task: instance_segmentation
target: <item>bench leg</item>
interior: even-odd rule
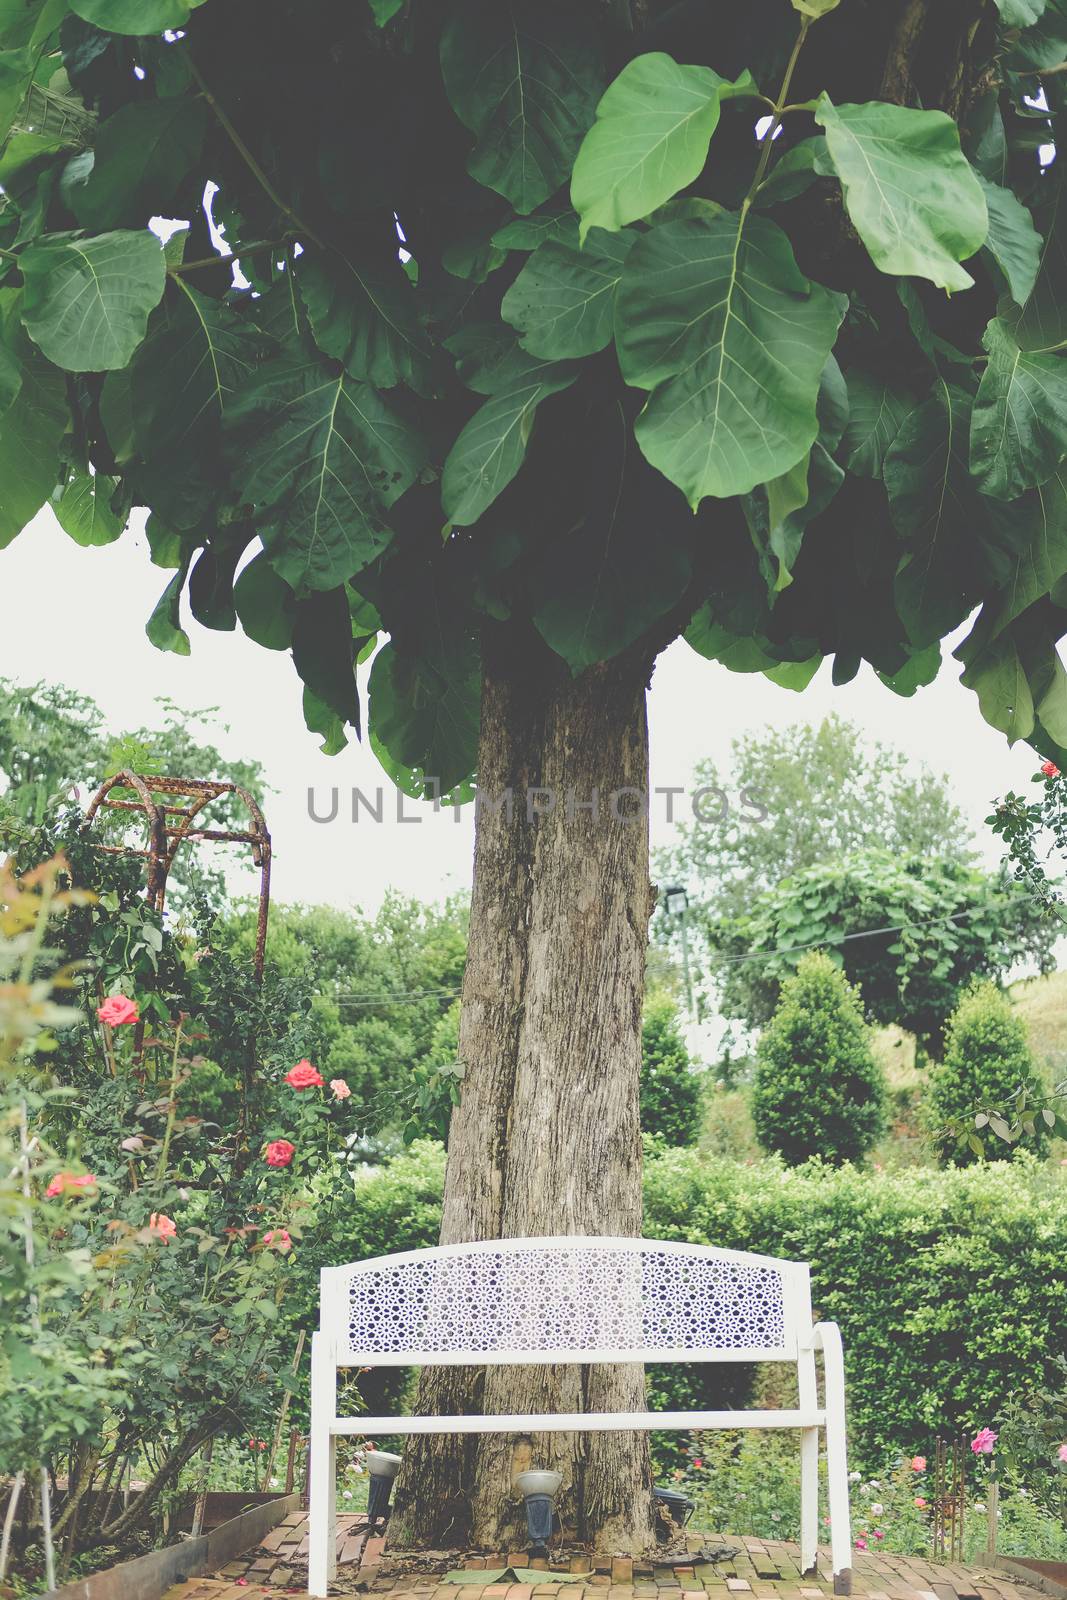
[[[801,1429],[801,1511],[800,1526],[801,1572],[806,1575],[815,1569],[817,1561],[818,1525],[818,1466],[819,1428],[814,1427]]]
[[[311,1380],[311,1425],[309,1445],[309,1498],[308,1593],[318,1600],[325,1600],[330,1582],[336,1575],[336,1437],[332,1431],[336,1413],[336,1370],[331,1355],[321,1346],[319,1333],[312,1339]]]
[[[831,1547],[835,1594],[851,1594],[851,1535],[846,1435],[844,1374],[840,1337],[835,1326],[831,1336],[828,1328],[823,1344],[824,1362],[829,1512],[831,1520]]]

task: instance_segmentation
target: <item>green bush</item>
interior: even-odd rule
[[[1006,1113],[1009,1122],[1015,1095],[1023,1087],[1029,1101],[1040,1095],[1042,1086],[1030,1048],[1025,1025],[1007,996],[989,982],[974,986],[963,998],[948,1023],[943,1061],[931,1068],[926,1099],[926,1119],[944,1158],[963,1165],[978,1160],[1009,1160],[1021,1147],[1000,1137],[987,1125],[975,1135],[984,1145],[984,1157],[944,1133],[949,1120],[980,1113]],[[1032,1134],[1024,1142],[1026,1148],[1041,1156],[1048,1151],[1048,1135],[1039,1114]]]
[[[658,1153],[646,1162],[644,1233],[649,1238],[681,1239],[811,1262],[815,1314],[840,1323],[844,1342],[853,1465],[877,1473],[896,1454],[931,1452],[933,1437],[984,1426],[1025,1376],[1034,1383],[1054,1381],[1057,1353],[1067,1347],[1067,1301],[1063,1289],[1063,1264],[1067,1257],[1067,1183],[1061,1169],[1022,1158],[1009,1166],[870,1172],[817,1165],[790,1170],[774,1158],[748,1164],[708,1161],[702,1151],[675,1149]],[[329,1240],[306,1230],[301,1267],[342,1261],[437,1243],[444,1152],[427,1141],[375,1171],[363,1173],[334,1213]],[[650,1377],[650,1404],[697,1404],[743,1377],[734,1364],[660,1367]],[[306,1321],[314,1321],[314,1284],[309,1273]]]
[[[816,1164],[792,1170],[771,1159],[750,1166],[708,1162],[697,1152],[667,1151],[646,1167],[644,1233],[649,1237],[684,1239],[810,1262],[816,1315],[840,1323],[844,1343],[852,1452],[856,1466],[875,1472],[894,1451],[927,1453],[935,1436],[983,1426],[1025,1375],[1037,1382],[1052,1379],[1056,1353],[1067,1347],[1067,1303],[1062,1266],[1067,1257],[1067,1184],[1060,1169],[1022,1158],[1010,1165],[867,1173],[850,1166],[835,1170]]]
[[[681,1146],[695,1144],[701,1124],[702,1079],[693,1071],[673,998],[664,990],[652,990],[645,1000],[642,1032],[642,1061],[640,1091],[640,1117],[642,1131],[658,1136],[668,1145]]]
[[[802,958],[795,975],[783,984],[777,1010],[759,1042],[751,1108],[760,1145],[795,1165],[816,1156],[834,1164],[863,1158],[881,1135],[885,1122],[885,1083],[873,1054],[858,994],[824,952],[813,952]]]

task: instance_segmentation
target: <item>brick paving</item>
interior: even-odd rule
[[[817,1571],[803,1576],[799,1570],[799,1547],[787,1542],[688,1533],[684,1553],[649,1561],[571,1554],[554,1568],[549,1561],[529,1561],[526,1552],[493,1553],[475,1557],[456,1552],[425,1553],[409,1559],[384,1553],[382,1538],[368,1539],[365,1517],[341,1514],[338,1519],[338,1575],[331,1594],[382,1596],[395,1600],[707,1600],[824,1600],[834,1592],[828,1549],[820,1547]],[[1002,1572],[915,1557],[854,1552],[851,1593],[866,1600],[1038,1600],[1038,1590]],[[262,1544],[212,1576],[182,1582],[169,1590],[164,1600],[248,1600],[306,1591],[308,1541],[306,1515],[296,1512],[268,1534]],[[460,1586],[439,1581],[446,1570],[485,1570],[529,1566],[544,1574],[541,1582]],[[582,1575],[586,1582],[559,1582],[561,1571]]]

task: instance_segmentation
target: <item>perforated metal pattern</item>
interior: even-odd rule
[[[532,1351],[781,1349],[785,1342],[782,1274],[772,1267],[702,1252],[680,1253],[637,1242],[624,1248],[539,1246],[457,1255],[426,1253],[424,1257],[352,1274],[348,1291],[350,1351],[367,1354]]]

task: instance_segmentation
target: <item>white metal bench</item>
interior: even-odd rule
[[[692,1244],[626,1238],[565,1237],[497,1240],[418,1250],[321,1270],[320,1328],[312,1338],[310,1469],[309,1594],[323,1598],[336,1569],[336,1439],[340,1435],[636,1430],[795,1428],[800,1430],[802,1570],[812,1570],[817,1554],[819,1428],[826,1432],[832,1564],[837,1593],[849,1592],[851,1543],[847,1478],[844,1385],[841,1339],[836,1323],[812,1323],[809,1265]],[[779,1362],[797,1365],[798,1407],[778,1410],[386,1417],[337,1416],[337,1369],[351,1366],[629,1363],[642,1362]],[[815,1354],[823,1354],[825,1402],[819,1406]]]

